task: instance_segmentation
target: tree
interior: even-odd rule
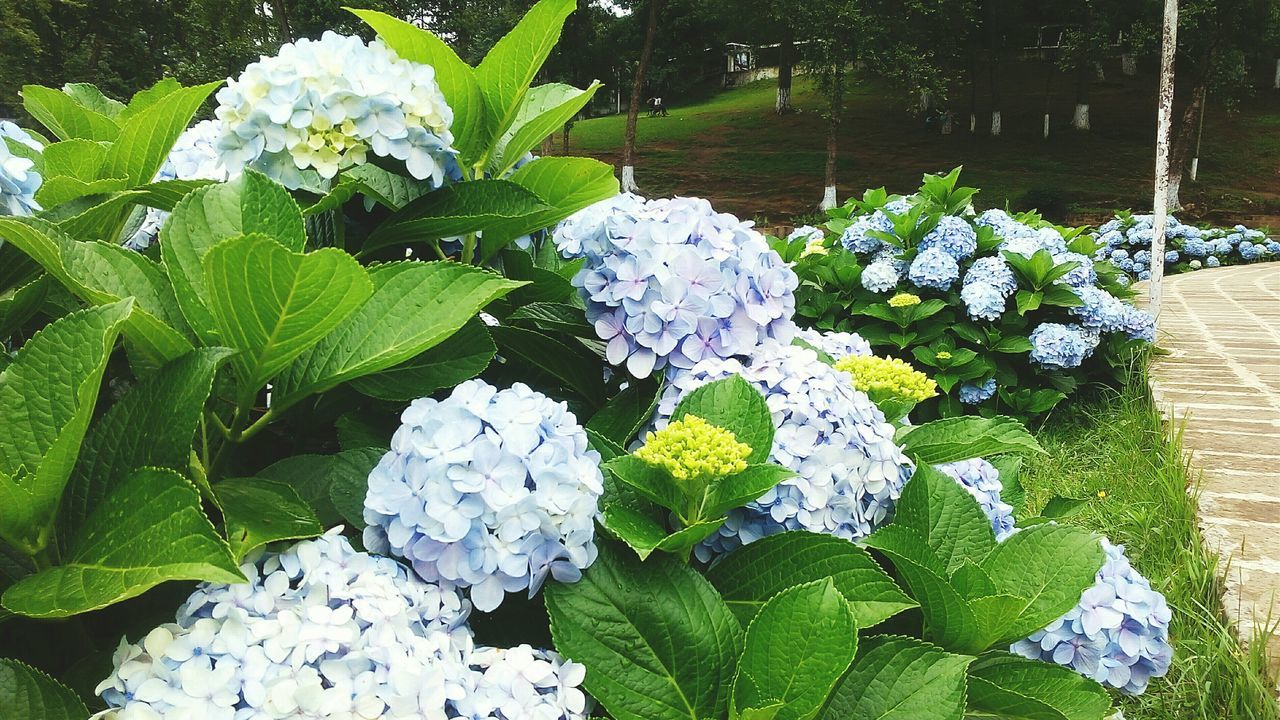
[[[647,22],[643,44],[634,77],[624,134],[624,140],[622,154],[622,168],[621,187],[624,192],[634,192],[638,191],[634,176],[634,157],[637,125],[640,108],[643,102],[643,96],[645,77],[653,51],[654,40],[657,30],[657,19],[662,0],[648,0]]]

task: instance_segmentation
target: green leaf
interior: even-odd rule
[[[64,176],[49,178],[42,183],[35,196],[36,201],[43,207],[51,208],[82,197],[110,193],[123,190],[128,187],[128,181],[123,178],[107,178],[90,181]]]
[[[1080,307],[1084,305],[1083,300],[1068,286],[1055,284],[1047,287],[1043,290],[1042,303],[1046,305],[1052,305],[1060,307]]]
[[[785,589],[766,603],[747,629],[743,655],[738,664],[733,693],[734,708],[764,707],[780,701],[782,705],[776,716],[784,720],[801,720],[814,717],[822,707],[828,695],[853,661],[858,641],[854,617],[843,597],[829,578]]]
[[[102,375],[119,331],[132,308],[132,301],[126,301],[72,313],[46,326],[19,349],[16,359],[0,375],[0,465],[0,508],[0,538],[30,555],[44,548],[50,538],[53,521],[66,484],[71,473],[99,393]]]
[[[436,81],[454,114],[451,130],[465,166],[473,164],[478,158],[489,138],[485,129],[487,113],[483,96],[473,70],[443,41],[433,34],[409,23],[373,10],[346,8],[375,30],[381,39],[401,58],[434,67]]]
[[[571,305],[554,302],[533,302],[519,308],[505,319],[507,323],[531,326],[536,329],[552,332],[560,332],[583,338],[596,340],[594,328],[586,321],[583,309]]]
[[[120,129],[111,118],[87,108],[68,95],[55,89],[36,85],[24,85],[22,91],[23,105],[27,112],[61,140],[69,140],[78,138],[95,141],[115,141]]]
[[[742,630],[718,594],[703,577],[674,558],[656,555],[643,563],[615,545],[604,543],[599,546],[599,557],[576,584],[550,583],[543,591],[556,650],[587,668],[584,688],[617,720],[697,720],[726,717],[734,668],[743,647]]]
[[[1048,500],[1039,514],[1040,517],[1051,519],[1062,519],[1074,515],[1088,505],[1090,499],[1059,496],[1055,495]]]
[[[948,475],[927,465],[919,465],[903,489],[895,511],[894,523],[911,529],[925,540],[948,574],[952,573],[967,560],[977,564],[997,545],[991,524],[978,503],[961,485]]]
[[[242,393],[253,393],[324,337],[367,300],[374,290],[367,273],[353,257],[340,249],[328,248],[305,254],[291,252],[275,240],[258,233],[224,241],[210,249],[204,260],[205,284],[209,304],[223,343],[239,351],[231,360],[240,380]]]
[[[154,105],[172,93],[182,89],[181,85],[175,78],[165,77],[159,80],[149,87],[137,91],[130,99],[124,110],[120,114],[116,120],[122,122]]]
[[[1003,541],[981,562],[981,566],[991,577],[999,591],[1024,598],[1024,606],[1005,626],[1007,630],[1002,640],[1014,641],[1042,628],[1075,606],[1084,590],[1091,586],[1105,558],[1099,541],[1090,532],[1069,526],[1045,524],[1027,528]]]
[[[303,397],[330,389],[344,382],[390,368],[412,358],[437,345],[455,333],[485,305],[521,285],[475,267],[448,262],[419,262],[405,261],[372,267],[369,272],[375,290],[366,302],[316,345],[302,355],[278,380],[275,390],[275,407],[287,407]]]
[[[594,203],[618,195],[619,183],[612,166],[594,159],[569,157],[543,157],[518,168],[508,179],[534,193],[548,208],[537,212],[508,220],[497,220],[486,226],[480,243],[482,260],[486,261],[492,258],[515,238],[554,225],[561,220]]]
[[[418,180],[411,177],[394,173],[373,164],[365,164],[346,169],[339,177],[339,182],[328,194],[304,210],[304,216],[311,216],[339,208],[358,192],[394,211],[398,210],[411,201],[429,192],[433,188],[430,180]]]
[[[82,720],[89,715],[89,711],[74,691],[58,682],[47,674],[13,659],[0,658],[0,707],[4,708],[5,717],[14,720]]]
[[[38,312],[48,296],[52,280],[46,275],[41,275],[35,279],[22,285],[7,293],[0,293],[0,338],[7,338],[14,334],[32,317]]]
[[[1110,696],[1101,685],[1065,667],[1032,660],[1005,653],[995,653],[979,657],[968,669],[968,703],[970,708],[1013,720],[1102,720],[1111,710]]]
[[[578,342],[571,340],[567,341],[542,333],[513,326],[494,326],[490,331],[499,348],[500,354],[510,361],[518,361],[541,371],[591,403],[598,402],[606,394],[600,358]]]
[[[918,463],[934,465],[981,457],[987,457],[1005,453],[1044,453],[1043,449],[1020,422],[1007,416],[989,417],[965,416],[944,419],[905,429],[897,439],[904,445],[904,451]]]
[[[101,172],[104,177],[126,177],[134,185],[142,185],[150,182],[163,164],[176,140],[188,126],[195,113],[214,89],[221,85],[222,80],[210,83],[180,89],[168,94],[145,109],[133,115],[121,117],[120,130],[104,160]]]
[[[280,540],[308,538],[323,534],[323,528],[312,510],[290,485],[258,478],[234,478],[217,483],[213,489],[223,513],[227,536],[234,559],[239,562],[251,551],[268,543]]]
[[[528,152],[574,117],[587,104],[602,84],[596,80],[585,91],[563,83],[549,83],[529,89],[512,124],[499,141],[489,164],[489,169],[494,176],[501,176]]]
[[[687,557],[689,550],[714,533],[723,524],[723,520],[704,521],[670,533],[652,514],[622,502],[606,502],[602,512],[602,523],[607,530],[634,550],[641,560],[645,560],[655,551],[662,551]]]
[[[426,241],[456,236],[487,229],[493,224],[514,219],[525,218],[549,209],[536,194],[509,180],[477,180],[449,185],[415,199],[393,214],[373,231],[365,242],[364,251],[370,252],[392,245]]]
[[[1018,290],[1015,296],[1015,300],[1017,311],[1019,315],[1024,315],[1039,308],[1044,296],[1040,291]]]
[[[794,531],[772,535],[749,544],[724,557],[709,569],[706,576],[720,592],[744,628],[769,599],[786,588],[829,577],[848,603],[859,627],[870,627],[916,605],[873,560],[865,550],[841,538],[802,531]]]
[[[427,396],[442,388],[452,387],[483,372],[496,354],[496,347],[483,321],[474,317],[457,332],[439,344],[404,363],[378,373],[364,376],[351,381],[351,386],[361,393],[378,399],[392,401],[405,401]]]
[[[587,429],[593,430],[624,447],[654,415],[662,389],[662,383],[650,380],[630,381],[626,387],[604,405],[586,424]]]
[[[143,467],[111,489],[82,525],[62,564],[23,579],[6,590],[0,602],[14,613],[41,618],[65,617],[98,609],[136,596],[161,583],[173,580],[193,580],[233,583],[245,582],[225,542],[219,537],[201,509],[199,494],[190,482],[171,470]]]
[[[974,658],[949,653],[914,638],[891,636],[875,636],[862,640],[857,660],[831,696],[829,703],[820,716],[820,720],[959,720],[963,714],[965,701],[965,669]]]
[[[42,169],[46,184],[56,178],[63,176],[71,179],[89,182],[102,179],[101,170],[109,148],[109,143],[83,139],[71,139],[47,145],[42,152],[44,164]],[[127,184],[127,178],[119,179]]]
[[[169,212],[187,195],[197,189],[217,183],[211,180],[186,180],[174,179],[153,182],[133,188],[135,200],[139,204]]]
[[[295,490],[301,499],[311,507],[322,525],[327,528],[343,523],[345,519],[333,503],[334,487],[367,487],[367,476],[387,451],[385,446],[381,448],[373,447],[356,448],[329,455],[299,455],[285,458],[258,472],[258,477],[287,484]],[[389,442],[389,435],[384,442]]]
[[[64,545],[96,508],[100,507],[109,491],[140,466],[166,468],[188,476],[193,439],[211,389],[216,370],[230,353],[226,348],[201,348],[168,364],[137,384],[92,425],[85,438],[63,500],[58,526]]]
[[[688,511],[686,490],[663,468],[650,465],[634,455],[626,455],[610,460],[604,467],[615,477],[651,501],[682,515]],[[689,522],[696,518],[682,518]]]
[[[191,192],[177,204],[168,220],[161,228],[159,240],[162,258],[182,311],[193,329],[208,344],[217,344],[216,322],[206,303],[207,296],[203,260],[209,250],[223,240],[239,236],[260,233],[276,239],[292,251],[302,251],[305,245],[305,231],[300,211],[288,192],[259,173],[248,170],[239,178],[230,182],[204,186]]]
[[[782,466],[770,463],[749,466],[739,473],[713,481],[708,489],[703,505],[702,513],[704,517],[719,517],[731,509],[740,507],[760,497],[785,479],[796,476],[795,472]]]
[[[1002,486],[1001,493],[1001,500],[1013,507],[1012,514],[1016,517],[1022,516],[1025,504],[1026,496],[1020,480],[1023,459],[1018,455],[1003,455],[990,460],[991,464],[997,469]]]
[[[125,108],[124,104],[103,94],[101,90],[92,84],[88,83],[65,83],[62,88],[63,92],[85,108],[110,118],[116,118]]]
[[[475,70],[475,77],[483,94],[488,117],[487,130],[491,135],[485,155],[492,156],[502,136],[515,121],[523,101],[532,82],[558,40],[564,21],[576,6],[575,0],[541,0],[532,7],[511,32],[497,42]]]
[[[753,450],[747,461],[751,463],[761,463],[766,461],[772,449],[774,430],[773,419],[763,396],[759,390],[738,375],[702,385],[683,397],[670,418],[674,421],[691,414],[701,418],[709,423],[729,430],[735,434],[737,440],[750,446]]]

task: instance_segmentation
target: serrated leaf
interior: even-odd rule
[[[161,583],[173,580],[194,580],[233,583],[245,582],[225,542],[219,537],[201,508],[199,495],[192,483],[171,470],[143,467],[109,490],[102,504],[93,509],[65,555],[62,564],[23,579],[6,590],[0,602],[14,613],[41,618],[65,617],[98,609],[136,596]]]
[[[707,517],[718,517],[732,509],[740,507],[762,496],[782,481],[797,474],[793,471],[777,464],[765,463],[749,466],[739,473],[714,481],[708,486],[702,507],[702,516]]]
[[[653,416],[662,390],[662,383],[647,379],[629,382],[628,386],[607,402],[586,424],[587,429],[594,430],[617,444],[625,446]]]
[[[689,550],[714,533],[723,524],[722,520],[706,521],[683,528],[675,532],[668,532],[654,512],[635,507],[628,503],[616,499],[605,504],[601,516],[602,523],[609,532],[633,549],[641,560],[645,560],[655,551],[663,551],[687,557]]]
[[[102,375],[118,334],[132,308],[132,300],[75,312],[46,326],[19,349],[16,359],[0,375],[0,468],[0,530],[0,538],[31,555],[45,547],[50,537],[53,520],[88,426],[99,392]]]
[[[221,481],[212,487],[222,511],[227,535],[233,557],[237,563],[255,549],[268,543],[280,540],[308,538],[323,534],[323,528],[312,510],[290,485],[258,478],[235,478]]]
[[[38,312],[48,296],[50,285],[53,281],[48,275],[41,275],[35,279],[22,285],[7,293],[0,293],[0,338],[8,338],[20,329],[20,327]]]
[[[480,244],[482,260],[486,261],[492,258],[515,238],[553,225],[576,212],[596,202],[613,197],[619,193],[619,183],[612,166],[594,159],[569,157],[543,157],[524,165],[511,174],[509,180],[534,193],[548,209],[513,219],[495,221],[485,226]]]
[[[318,201],[303,210],[304,216],[312,216],[339,208],[358,192],[392,210],[398,210],[411,201],[429,192],[434,184],[429,180],[420,180],[404,175],[394,173],[373,164],[363,164],[343,171],[336,186]]]
[[[364,251],[369,252],[392,245],[427,241],[456,236],[487,229],[494,223],[527,217],[549,209],[536,194],[509,180],[478,180],[470,182],[452,184],[433,191],[410,202],[379,225],[369,236],[364,245]]]
[[[474,317],[458,331],[436,346],[402,364],[374,374],[364,376],[351,381],[351,386],[361,393],[381,400],[404,401],[427,396],[439,389],[454,386],[483,372],[496,354],[496,347],[482,320]]]
[[[1000,592],[1025,598],[1024,605],[1016,616],[1009,620],[1002,640],[1014,641],[1042,628],[1074,607],[1083,591],[1092,585],[1104,559],[1104,553],[1096,537],[1084,530],[1064,525],[1043,524],[1028,528],[1011,536],[997,546],[980,564],[990,576]]]
[[[503,356],[509,360],[522,362],[545,373],[591,403],[597,402],[606,394],[600,359],[579,343],[571,340],[566,342],[557,337],[522,328],[509,326],[494,326],[490,331]]]
[[[211,248],[204,258],[206,296],[223,344],[239,351],[232,359],[244,393],[253,393],[342,322],[372,295],[373,287],[365,271],[354,258],[342,250],[327,248],[304,254],[292,252],[268,236],[254,234],[226,240]]]
[[[169,93],[145,109],[129,116],[121,115],[120,130],[103,162],[101,172],[103,177],[125,177],[135,186],[150,182],[163,164],[176,140],[188,126],[195,113],[214,89],[221,85],[222,80],[210,83],[184,88]]]
[[[281,482],[293,488],[304,502],[312,508],[323,527],[330,527],[343,523],[345,519],[334,505],[332,488],[339,485],[353,487],[367,482],[367,476],[386,452],[386,448],[367,447],[347,450],[331,455],[301,455],[285,458],[260,471],[257,477]],[[389,442],[389,435],[383,442]],[[362,521],[357,527],[363,527]]]
[[[663,468],[650,465],[634,455],[624,455],[608,461],[604,467],[615,477],[650,501],[683,515],[688,512],[685,489]],[[690,521],[695,518],[683,518]]]
[[[559,332],[594,340],[596,335],[592,326],[586,321],[584,311],[580,308],[566,304],[554,302],[533,302],[522,306],[505,319],[507,323],[531,326],[535,329],[551,332]],[[555,273],[550,273],[559,279]]]
[[[82,197],[112,193],[127,189],[129,182],[123,178],[107,178],[90,181],[83,181],[73,177],[60,176],[49,178],[42,183],[35,196],[36,201],[43,207],[51,208]]]
[[[770,536],[751,543],[726,556],[710,568],[706,576],[719,591],[744,628],[768,599],[789,587],[829,577],[849,604],[860,627],[869,627],[916,605],[873,560],[865,550],[841,538],[802,531],[793,531]]]
[[[102,179],[101,169],[111,143],[101,142],[80,138],[53,143],[46,146],[42,152],[43,162],[42,172],[46,184],[57,178],[62,177],[87,182]],[[121,178],[120,182],[127,183],[127,178]]]
[[[125,108],[125,104],[108,97],[97,87],[89,83],[65,83],[62,88],[62,92],[66,94],[83,107],[110,118],[116,118]]]
[[[602,84],[594,80],[585,90],[561,83],[550,83],[530,88],[526,94],[511,125],[500,139],[490,160],[490,170],[494,176],[500,176],[522,158],[528,152],[574,117],[590,100]]]
[[[16,660],[0,657],[0,706],[3,710],[6,720],[82,720],[89,715],[89,711],[74,691],[58,682],[48,675]]]
[[[1101,720],[1111,711],[1111,702],[1107,692],[1102,686],[1068,668],[1004,653],[993,653],[979,658],[968,668],[968,703],[970,708],[1013,720]]]
[[[763,396],[759,390],[737,374],[698,387],[683,397],[671,416],[672,421],[678,420],[686,415],[694,415],[712,424],[732,431],[737,440],[751,447],[752,452],[746,461],[750,463],[764,463],[772,450],[774,431],[773,419]]]
[[[996,542],[991,523],[976,500],[953,478],[927,465],[918,465],[911,479],[906,483],[895,510],[894,523],[911,529],[926,541],[949,575],[966,561],[977,563],[995,547]]]
[[[587,668],[584,688],[617,720],[697,720],[727,716],[734,667],[743,647],[742,630],[711,585],[691,568],[668,556],[654,556],[643,563],[625,550],[603,542],[596,562],[573,584],[551,583],[543,590],[556,650]]]
[[[367,301],[317,344],[303,354],[279,377],[275,390],[276,407],[286,407],[305,396],[330,389],[344,382],[387,369],[413,358],[449,338],[488,303],[521,285],[495,274],[470,266],[447,262],[426,263],[406,261],[377,266],[368,270],[375,289]]]
[[[180,179],[172,179],[153,182],[135,187],[132,191],[135,199],[138,204],[166,211],[171,212],[184,197],[197,189],[217,183],[211,180],[203,179],[184,180]]]
[[[860,645],[858,657],[847,674],[835,690],[819,718],[825,720],[960,720],[965,704],[965,669],[974,658],[949,653],[914,638],[891,636],[876,636],[863,639]]]
[[[1002,486],[1001,493],[1001,500],[1012,507],[1012,513],[1016,518],[1023,514],[1025,502],[1025,491],[1021,484],[1022,457],[1015,455],[1003,455],[990,460],[991,464],[997,469]]]
[[[119,127],[111,118],[87,108],[68,95],[55,89],[36,85],[24,85],[22,91],[23,105],[27,112],[61,140],[82,139],[97,141],[114,141],[119,133]]]
[[[858,642],[854,618],[847,603],[830,577],[787,589],[770,599],[752,621],[745,635],[744,652],[738,664],[733,697],[735,708],[764,707],[779,701],[783,704],[775,716],[784,720],[806,720],[815,716],[838,681],[853,661]]]
[[[974,458],[992,456],[1004,453],[1044,453],[1043,449],[1020,422],[1010,417],[998,416],[987,418],[975,416],[963,416],[938,420],[906,429],[898,437],[906,453],[921,464],[935,465]]]

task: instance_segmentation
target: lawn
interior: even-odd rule
[[[958,119],[954,134],[946,137],[907,111],[901,100],[873,82],[857,83],[850,93],[842,127],[838,174],[840,197],[882,184],[901,192],[917,187],[920,175],[964,164],[966,184],[983,188],[980,206],[1039,207],[1051,220],[1076,223],[1101,221],[1116,209],[1149,205],[1154,123],[1149,78],[1114,78],[1095,88],[1092,98],[1092,132],[1079,134],[1067,126],[1073,101],[1067,82],[1049,96],[1055,125],[1050,141],[1041,139],[1041,117],[1046,102],[1042,94],[1025,95],[1003,111],[1004,137],[993,138],[981,132],[986,119],[979,107],[979,134],[967,133],[967,115]],[[823,99],[802,76],[792,97],[799,112],[782,118],[773,113],[775,85],[767,80],[718,94],[704,102],[671,108],[670,117],[641,117],[638,127],[637,181],[645,193],[656,196],[679,194],[706,196],[724,210],[781,224],[811,213],[821,196],[826,130],[819,113]],[[1234,114],[1212,109],[1207,115],[1199,182],[1183,184],[1187,216],[1209,221],[1280,227],[1280,93],[1258,92]],[[578,122],[571,132],[571,152],[617,162],[625,117],[617,115]],[[1041,87],[1028,77],[1026,86]]]
[[[1069,521],[1096,530],[1125,546],[1134,566],[1165,594],[1174,612],[1170,635],[1176,654],[1169,676],[1152,681],[1147,694],[1122,704],[1128,720],[1174,720],[1221,718],[1236,720],[1274,720],[1280,716],[1260,652],[1242,651],[1220,612],[1221,583],[1217,580],[1216,556],[1204,550],[1195,521],[1195,501],[1186,489],[1194,486],[1181,455],[1178,435],[1164,426],[1147,392],[1145,378],[1139,376],[1124,390],[1100,390],[1088,399],[1078,395],[1065,411],[1050,418],[1036,434],[1048,454],[1030,464],[1023,479],[1030,507],[1040,507],[1052,493],[1093,498],[1085,509]]]

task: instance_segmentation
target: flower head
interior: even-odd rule
[[[984,284],[997,289],[1006,298],[1017,290],[1018,284],[1012,269],[1001,255],[993,255],[975,259],[964,275],[963,282],[964,286],[977,283]]]
[[[413,402],[401,416],[403,424],[392,437],[390,450],[370,474],[364,514],[366,547],[405,558],[423,579],[469,587],[471,600],[481,610],[493,610],[507,593],[527,589],[532,596],[550,574],[562,582],[574,582],[595,559],[594,520],[603,486],[598,454],[588,448],[586,434],[566,407],[519,383],[502,391],[480,380],[470,380],[455,387],[449,398],[439,401],[427,397]]]
[[[825,332],[809,329],[797,329],[796,339],[816,348],[827,355],[836,360],[849,355],[872,355],[871,345],[857,333],[829,331]]]
[[[989,462],[981,458],[977,458],[935,466],[937,469],[956,480],[979,504],[991,522],[997,540],[1003,540],[1014,532],[1013,508],[1001,500],[1000,494],[1003,489],[998,470]]]
[[[980,384],[969,382],[962,383],[958,392],[959,399],[963,404],[974,405],[984,402],[994,396],[997,391],[997,383],[995,378],[989,378]]]
[[[970,318],[977,320],[995,321],[999,320],[1005,309],[1007,296],[1002,293],[998,288],[983,282],[975,282],[964,285],[960,294]]]
[[[42,150],[42,145],[26,131],[10,121],[0,121],[0,215],[10,215],[21,216],[30,215],[42,209],[35,199],[35,194],[42,184],[42,178],[31,159],[14,154],[5,138],[12,139],[37,151]]]
[[[861,284],[868,291],[879,293],[887,292],[895,287],[901,278],[901,273],[892,263],[878,260],[867,265],[864,269],[861,276]]]
[[[899,293],[888,299],[888,304],[892,307],[905,307],[920,304],[921,298],[917,295],[909,293]]]
[[[746,469],[746,460],[752,452],[751,447],[738,441],[734,433],[724,428],[713,425],[695,415],[686,415],[658,431],[647,433],[643,446],[635,451],[635,455],[647,464],[666,469],[675,479],[683,481],[703,481],[733,475]]]
[[[593,705],[580,688],[586,673],[586,666],[561,658],[557,653],[522,645],[508,649],[479,647],[469,656],[469,665],[472,672],[467,675],[465,692],[455,704],[458,718],[496,720],[587,720]]]
[[[837,361],[834,367],[838,370],[849,373],[853,379],[854,387],[869,394],[873,398],[884,395],[894,396],[918,402],[937,395],[937,384],[926,375],[900,359],[874,356],[848,356]]]
[[[1043,367],[1051,369],[1068,369],[1077,367],[1092,353],[1092,348],[1088,340],[1079,332],[1078,327],[1046,322],[1037,326],[1028,337],[1033,346],[1030,355],[1031,359]]]
[[[922,238],[918,246],[921,251],[931,248],[938,248],[957,261],[965,260],[973,255],[977,249],[977,236],[972,226],[964,218],[951,215],[944,215],[939,219],[939,224]]]
[[[908,276],[911,282],[920,287],[941,290],[947,290],[959,277],[959,266],[954,258],[939,248],[927,248],[919,253],[911,264]]]
[[[224,181],[228,179],[228,172],[222,165],[215,144],[222,129],[216,120],[204,120],[193,125],[180,135],[154,180],[205,180]],[[155,208],[147,208],[142,224],[125,242],[125,246],[135,250],[144,250],[155,241],[163,224],[167,220],[169,213]]]

